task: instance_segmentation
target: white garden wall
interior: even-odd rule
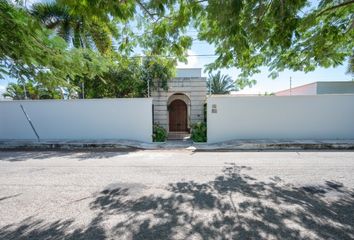
[[[22,104],[30,118],[41,140],[91,140],[114,139],[134,140],[148,142],[152,141],[152,98],[135,98],[133,99],[102,99],[80,100],[53,100],[19,101],[4,101],[0,102],[0,140],[18,140],[37,139],[20,106]]]
[[[270,96],[248,97],[222,96],[212,96],[207,99],[207,116],[208,142],[212,143],[230,140],[240,139],[268,139],[311,140],[350,139],[354,139],[354,95],[319,95],[315,96]]]

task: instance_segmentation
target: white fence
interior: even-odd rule
[[[21,104],[28,115],[41,140],[92,140],[117,139],[134,140],[148,142],[152,142],[152,99],[142,98],[135,98],[133,99],[103,99],[81,100],[49,100],[27,101],[4,101],[0,102],[0,140],[19,140],[36,139],[36,136],[29,123],[21,107]]]
[[[207,99],[207,116],[208,142],[212,143],[230,140],[240,139],[272,139],[307,140],[354,139],[354,95],[319,95],[315,96],[289,96],[279,97],[275,96],[245,97],[223,96],[212,96]]]

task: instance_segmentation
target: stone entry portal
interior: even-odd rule
[[[183,132],[188,131],[187,112],[187,105],[184,101],[177,99],[173,101],[172,101],[169,106],[169,131],[172,132]]]
[[[201,77],[201,69],[177,69],[177,76],[169,81],[168,82],[168,89],[160,89],[162,88],[153,89],[151,95],[153,99],[154,109],[154,124],[157,124],[165,129],[169,134],[169,139],[182,139],[181,135],[188,135],[192,124],[204,121],[204,109],[203,105],[205,104],[207,87],[206,84],[206,78]],[[181,100],[178,102],[173,102],[177,100]]]

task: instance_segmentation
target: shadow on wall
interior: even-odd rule
[[[354,239],[354,190],[345,188],[341,183],[329,181],[320,186],[308,186],[296,187],[285,183],[277,177],[272,178],[269,182],[262,182],[244,173],[250,168],[229,164],[224,168],[223,173],[210,182],[198,183],[193,181],[170,184],[167,189],[169,193],[165,195],[148,195],[136,198],[129,188],[112,188],[103,190],[90,202],[90,208],[98,214],[87,227],[72,229],[73,220],[48,223],[32,219],[28,219],[19,226],[6,226],[0,229],[0,239],[102,239],[110,237],[122,239],[269,239]],[[112,218],[116,219],[115,222],[103,223]],[[106,225],[114,226],[109,229],[103,229]]]

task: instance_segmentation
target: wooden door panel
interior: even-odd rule
[[[185,102],[181,100],[175,100],[171,102],[169,109],[169,130],[172,131],[187,131],[187,106]]]

